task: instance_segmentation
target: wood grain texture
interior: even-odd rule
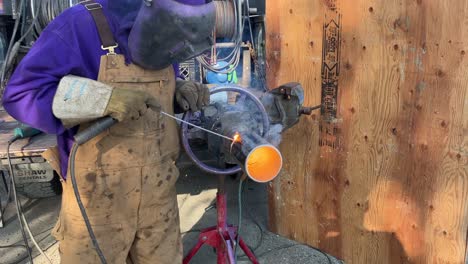
[[[339,88],[336,123],[339,128],[338,138],[340,143],[337,147],[319,146],[319,140],[323,135],[319,132],[320,116],[304,117],[299,125],[284,135],[281,148],[286,162],[281,178],[270,184],[270,227],[275,232],[323,249],[351,263],[464,263],[468,225],[468,62],[468,2],[463,0],[444,1],[398,0],[294,0],[288,1],[268,0],[266,17],[268,86],[273,87],[291,81],[301,82],[306,91],[306,105],[317,105],[321,99],[321,71],[324,23],[336,14],[342,14]]]

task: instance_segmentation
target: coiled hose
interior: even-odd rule
[[[38,14],[34,14],[34,11],[33,12],[33,17],[37,16],[38,24],[37,22],[35,27],[37,35],[39,35],[49,23],[66,9],[78,3],[78,0],[30,0],[31,11],[32,10],[35,10],[35,5],[40,5]]]

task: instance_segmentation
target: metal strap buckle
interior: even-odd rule
[[[101,48],[102,50],[106,50],[109,52],[105,55],[116,55],[115,51],[115,47],[116,48],[119,46],[117,42],[114,46],[111,46],[105,47],[102,45],[101,44]]]
[[[103,8],[101,4],[99,3],[89,3],[91,4],[86,4],[84,5],[87,10],[90,11],[94,10],[101,9]]]

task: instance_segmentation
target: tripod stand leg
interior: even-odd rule
[[[239,245],[240,247],[253,264],[259,264],[259,263],[252,251],[250,249],[243,240],[244,239],[240,239],[239,241]]]
[[[199,239],[199,240],[196,245],[196,246],[192,248],[192,249],[183,260],[183,264],[188,264],[191,260],[197,253],[203,245],[206,242],[201,239]]]

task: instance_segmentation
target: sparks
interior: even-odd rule
[[[239,132],[236,132],[233,137],[233,143],[241,143],[242,141],[241,134],[240,136]]]
[[[234,144],[238,143],[242,143],[242,139],[241,136],[239,132],[236,132],[233,137],[233,139],[232,143],[230,147],[230,152],[232,152],[232,147],[233,149]]]

